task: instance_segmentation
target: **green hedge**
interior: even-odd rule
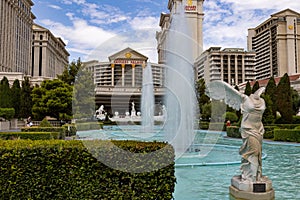
[[[281,141],[294,142],[298,142],[299,144],[300,140],[300,130],[298,129],[275,129],[274,132],[274,140],[277,141]]]
[[[279,128],[277,126],[267,125],[265,127],[264,125],[265,132],[263,137],[266,139],[273,139],[274,137],[274,129]]]
[[[77,131],[75,124],[66,124],[62,126],[64,133],[65,136],[75,136]]]
[[[126,157],[123,157],[124,161],[131,162],[133,166],[139,164],[141,169],[151,166],[159,168],[162,162],[169,160],[171,164],[158,169],[154,171],[139,173],[130,173],[110,168],[96,159],[87,149],[81,141],[45,140],[41,141],[23,140],[2,140],[0,143],[0,199],[54,199],[58,200],[73,199],[99,199],[103,200],[118,199],[134,199],[139,200],[164,199],[168,200],[172,199],[176,181],[174,163],[174,151],[172,147],[163,143],[151,143],[131,141],[113,141],[115,147],[119,147],[130,151],[144,155],[149,155],[150,152],[160,149],[161,153],[156,156],[152,155],[157,159],[150,159],[146,162],[142,162],[139,155],[130,160]],[[113,161],[118,155],[112,148],[111,141],[89,141],[94,146],[93,150],[101,155],[105,152],[107,157]],[[118,163],[118,159],[114,162]]]
[[[0,108],[0,117],[3,117],[4,119],[9,120],[13,118],[15,114],[15,109],[13,108]]]
[[[8,140],[13,139],[22,139],[39,140],[44,140],[55,139],[59,139],[59,132],[0,132],[0,139]]]
[[[241,128],[237,126],[228,126],[226,132],[227,130],[227,135],[228,137],[237,138],[241,138],[241,134],[239,129]]]
[[[60,127],[22,127],[21,130],[23,132],[59,132],[59,139],[65,139],[65,132],[64,128]]]
[[[77,131],[93,130],[102,129],[103,127],[103,123],[101,122],[79,122],[81,123],[77,123],[75,124]]]
[[[226,125],[225,123],[209,122],[201,122],[203,121],[199,122],[199,128],[203,130],[220,130],[221,128],[221,131],[225,131],[226,129]]]

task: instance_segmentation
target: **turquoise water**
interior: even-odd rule
[[[229,189],[231,178],[235,175],[240,174],[239,167],[239,162],[240,158],[238,154],[238,149],[241,144],[241,140],[235,139],[229,139],[225,137],[223,132],[201,131],[196,131],[196,135],[193,146],[191,148],[191,152],[182,155],[182,157],[176,160],[176,168],[175,173],[177,180],[174,196],[175,200],[218,200],[229,199]],[[263,175],[267,176],[272,180],[275,193],[276,200],[300,200],[300,144],[289,145],[291,144],[270,142],[264,141],[263,148],[264,157],[263,162]],[[139,126],[108,126],[103,130],[78,132],[78,137],[86,139],[92,139],[96,138],[101,139],[139,140],[147,141],[151,141],[155,140],[160,141],[164,140],[163,134],[160,127],[156,126],[154,133],[141,133]]]

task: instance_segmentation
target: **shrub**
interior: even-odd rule
[[[300,142],[300,130],[296,129],[275,129],[274,132],[274,139],[275,141],[279,141],[296,142]]]
[[[15,114],[15,109],[13,108],[0,108],[0,117],[3,117],[4,119],[9,120],[13,118]]]
[[[21,130],[23,132],[59,132],[59,139],[65,139],[65,133],[63,128],[61,127],[22,127]]]
[[[98,130],[103,128],[103,123],[99,122],[82,122],[80,123],[76,123],[76,127],[77,131],[93,130]]]
[[[40,127],[53,127],[49,121],[45,118],[41,121],[41,122],[39,126]]]
[[[218,123],[219,122],[199,122],[199,128],[203,130],[215,130],[226,131],[226,124],[222,122]]]
[[[293,124],[300,124],[300,116],[293,116]]]
[[[237,122],[239,118],[238,117],[236,114],[237,113],[231,112],[227,112],[223,115],[223,119],[224,117],[225,119],[230,121],[231,122]]]
[[[266,125],[268,126],[264,126],[265,132],[263,136],[265,139],[270,139],[274,138],[274,129],[279,127],[275,126],[272,126]]]
[[[227,129],[227,135],[228,137],[237,138],[241,138],[241,134],[239,129],[240,129],[239,127],[235,126],[228,126]]]
[[[55,139],[59,139],[59,132],[0,132],[0,139],[8,140],[13,139],[22,139],[39,140],[44,140]]]
[[[0,141],[0,199],[104,199],[163,199],[172,199],[172,193],[174,192],[175,184],[174,150],[171,145],[163,143],[128,141],[112,141],[119,151],[123,149],[136,153],[144,154],[160,149],[158,156],[150,155],[154,158],[142,163],[138,155],[127,161],[135,165],[140,164],[141,169],[150,166],[160,166],[163,161],[170,160],[170,165],[159,168],[154,171],[139,173],[130,173],[110,168],[96,159],[86,148],[81,141],[46,140],[42,141],[20,140],[15,140],[11,141]],[[105,152],[108,158],[114,160],[118,154],[112,149],[109,141],[101,141],[90,141],[94,151],[102,156]],[[125,160],[129,158],[121,157]]]
[[[77,131],[75,124],[66,124],[62,126],[64,133],[65,136],[75,136]]]

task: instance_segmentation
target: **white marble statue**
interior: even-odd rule
[[[105,118],[105,114],[104,105],[101,105],[98,110],[96,110],[95,114],[97,119],[104,120]]]
[[[131,117],[136,117],[136,115],[135,104],[133,100],[132,102],[131,105],[132,103],[131,110]]]
[[[241,167],[241,175],[242,181],[248,181],[253,182],[260,181],[262,177],[262,144],[264,129],[262,122],[262,116],[264,112],[265,108],[265,102],[260,96],[266,88],[262,87],[253,94],[249,96],[242,94],[236,90],[228,84],[222,81],[215,81],[207,84],[207,94],[210,98],[218,100],[224,100],[225,103],[231,107],[237,110],[241,109],[242,114],[243,116],[240,129],[243,142],[242,146],[240,148],[239,152],[242,158]]]

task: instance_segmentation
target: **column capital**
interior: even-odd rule
[[[114,68],[115,66],[115,64],[113,62],[111,65],[111,68]]]
[[[124,68],[125,68],[125,64],[121,64],[121,67]]]
[[[135,65],[137,64],[131,64],[133,69],[134,67],[135,69]]]

